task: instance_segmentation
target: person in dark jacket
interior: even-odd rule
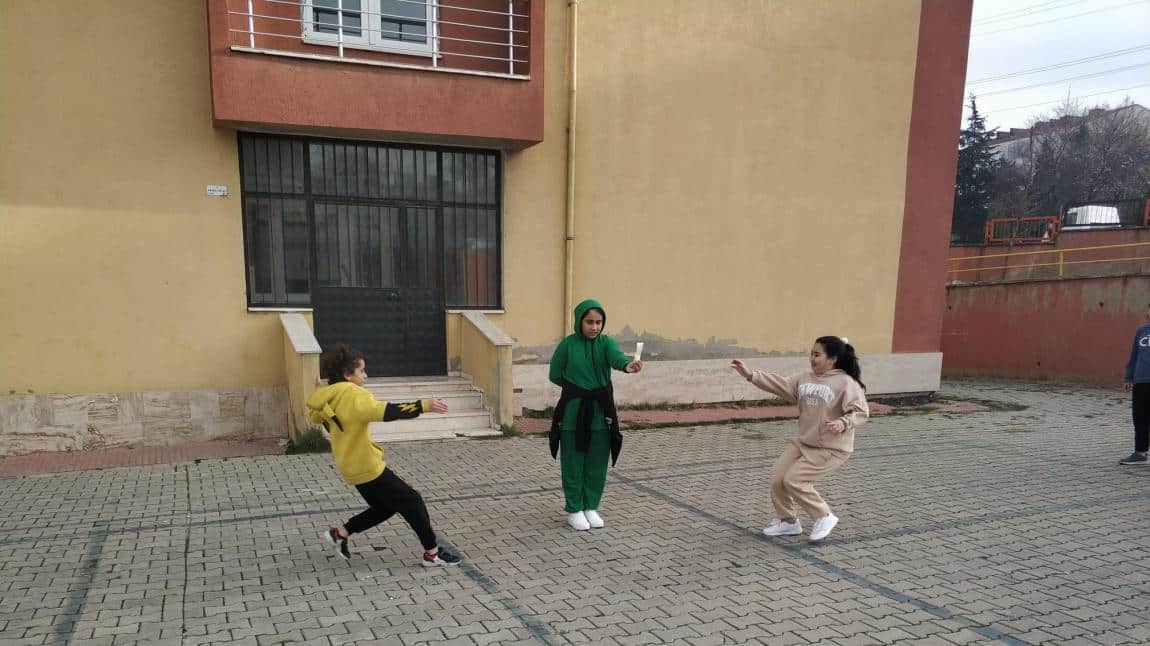
[[[606,320],[604,307],[595,300],[583,300],[574,310],[574,333],[564,338],[556,348],[551,358],[549,376],[551,382],[563,388],[552,423],[552,439],[558,438],[565,505],[569,525],[578,531],[604,527],[604,521],[598,510],[605,486],[609,454],[617,458],[621,443],[611,381],[611,369],[637,374],[642,368],[642,361],[630,361],[610,336],[602,333]]]
[[[1129,358],[1126,367],[1123,387],[1126,392],[1132,391],[1132,418],[1134,429],[1135,443],[1134,452],[1119,462],[1123,465],[1145,465],[1150,464],[1147,453],[1150,448],[1150,323],[1143,323],[1135,333]],[[1150,322],[1150,305],[1145,316]]]

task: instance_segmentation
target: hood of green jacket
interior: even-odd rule
[[[586,299],[579,303],[574,310],[574,332],[578,335],[582,337],[581,324],[583,318],[590,309],[598,309],[603,314],[603,329],[606,329],[606,315],[605,310],[599,302],[593,299]]]

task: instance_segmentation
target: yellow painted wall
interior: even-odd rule
[[[201,1],[118,0],[114,2],[72,0],[64,3],[0,2],[0,318],[0,394],[259,387],[285,383],[280,325],[276,314],[248,314],[246,309],[236,134],[212,128],[205,7]],[[207,197],[206,184],[228,184],[229,197]]]
[[[543,344],[556,342],[561,326],[564,307],[564,236],[566,193],[567,107],[568,103],[566,38],[568,27],[566,2],[548,1],[546,8],[544,141],[523,151],[506,153],[504,157],[504,204],[503,227],[504,303],[506,315],[488,317],[521,344]]]
[[[712,336],[766,352],[805,352],[814,337],[824,334],[846,335],[864,353],[890,352],[903,211],[907,142],[916,57],[919,2],[876,0],[861,3],[824,0],[702,3],[684,0],[582,0],[579,4],[576,269],[575,300],[595,296],[608,306],[610,334],[626,326],[670,339],[707,341]],[[563,294],[563,173],[566,115],[565,72],[566,3],[549,2],[548,7],[546,136],[544,143],[506,158],[506,331],[526,347],[558,341]]]
[[[740,2],[736,12],[726,4],[663,0],[581,0],[575,300],[593,296],[608,305],[610,333],[625,326],[671,339],[725,338],[762,351],[802,352],[818,334],[843,333],[865,354],[890,351],[919,5],[901,0],[848,3],[832,0]],[[258,387],[285,383],[278,316],[246,312],[236,133],[212,127],[204,3],[121,0],[111,12],[105,2],[77,0],[68,3],[0,2],[0,394]],[[545,142],[524,151],[505,154],[504,313],[490,318],[523,346],[548,346],[566,330],[563,299],[566,126],[566,2],[547,1]],[[229,197],[208,197],[206,184],[228,184]]]

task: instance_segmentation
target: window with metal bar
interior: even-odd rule
[[[405,283],[442,284],[448,308],[500,308],[501,300],[500,157],[494,152],[241,134],[240,145],[245,251],[250,306],[308,306],[313,286],[402,287]]]
[[[317,33],[339,35],[342,29],[343,35],[353,38],[362,38],[362,17],[360,0],[313,0],[313,19],[311,23],[312,27]]]
[[[427,2],[413,2],[409,0],[380,0],[381,24],[381,37],[385,40],[393,40],[423,43],[427,43],[427,34],[429,6]]]
[[[303,0],[302,9],[303,36],[305,41],[315,44],[335,45],[421,56],[434,56],[435,5],[428,0]]]

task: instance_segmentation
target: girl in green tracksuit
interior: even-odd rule
[[[574,310],[575,332],[562,340],[551,357],[549,380],[564,389],[552,420],[553,456],[556,437],[560,451],[562,479],[569,525],[578,531],[604,527],[604,522],[598,511],[605,484],[609,455],[617,456],[621,444],[611,382],[611,368],[633,374],[642,370],[642,361],[630,361],[611,337],[602,333],[606,320],[604,307],[595,300],[584,300]]]

